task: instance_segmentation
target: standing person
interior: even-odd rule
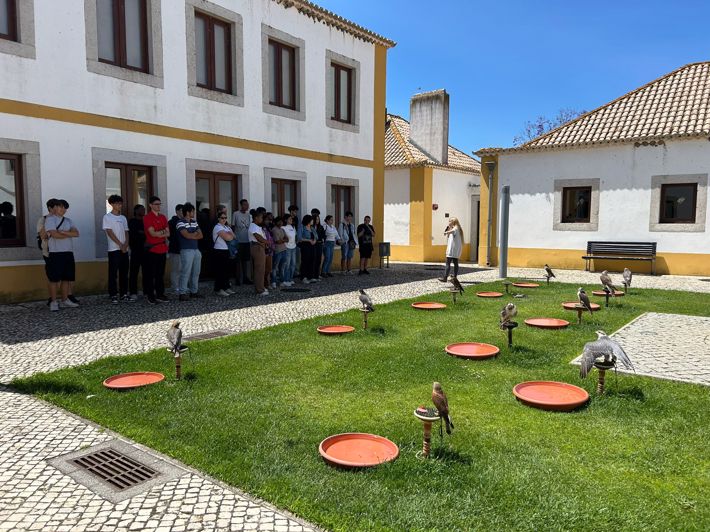
[[[70,206],[67,201],[59,199],[52,214],[47,216],[45,223],[45,229],[48,239],[48,267],[50,286],[50,296],[52,300],[50,304],[50,311],[58,311],[60,307],[57,295],[60,290],[62,298],[61,306],[69,309],[80,306],[69,299],[70,287],[75,280],[75,264],[73,252],[73,238],[79,237],[79,232],[71,219],[64,215]]]
[[[315,270],[315,253],[316,235],[312,228],[313,218],[309,215],[305,215],[302,220],[299,232],[299,237],[298,246],[301,251],[301,258],[300,273],[304,284],[316,282],[317,274]]]
[[[341,241],[337,230],[334,226],[334,219],[332,215],[327,215],[325,219],[324,231],[325,235],[325,240],[323,246],[324,259],[322,269],[322,277],[332,277],[330,270],[333,258],[334,250],[335,246]]]
[[[136,301],[138,292],[137,287],[138,275],[141,270],[143,271],[143,292],[146,293],[145,286],[145,280],[146,278],[144,265],[146,256],[145,249],[145,231],[143,223],[143,219],[145,215],[145,207],[140,204],[136,204],[133,210],[133,217],[128,221],[129,233],[130,263],[129,272],[129,297],[130,301]]]
[[[371,220],[370,216],[365,216],[363,224],[360,224],[357,229],[358,242],[360,253],[360,266],[359,275],[365,274],[369,275],[370,273],[367,269],[369,259],[371,259],[373,250],[373,241],[375,234],[375,228],[370,224]]]
[[[175,213],[168,223],[170,234],[168,245],[168,259],[170,266],[170,286],[173,293],[180,294],[181,260],[180,243],[181,241],[177,229],[177,225],[183,217],[183,205],[178,203],[175,207]]]
[[[183,218],[177,223],[176,229],[178,233],[180,241],[180,256],[181,271],[179,285],[179,301],[186,301],[190,299],[199,297],[199,277],[201,269],[201,263],[202,255],[199,249],[199,241],[203,238],[203,234],[196,219],[194,205],[188,202],[183,205],[182,210],[182,214]]]
[[[289,287],[293,285],[293,280],[295,272],[297,266],[296,261],[296,254],[298,250],[297,243],[297,235],[292,216],[287,214],[283,216],[284,224],[283,229],[287,240],[285,253],[287,254],[283,264],[282,285]]]
[[[319,281],[322,279],[320,274],[323,258],[323,249],[325,241],[325,229],[321,222],[319,209],[312,209],[313,224],[312,228],[316,237],[316,242],[314,250],[314,269],[317,275],[315,280]]]
[[[274,289],[279,282],[281,286],[286,286],[284,276],[284,264],[287,259],[286,243],[289,242],[283,227],[284,223],[284,217],[278,217],[274,219],[274,227],[270,230],[274,245],[274,252],[272,262],[272,270],[271,274],[272,286]]]
[[[167,218],[160,213],[161,201],[158,196],[151,196],[149,200],[150,211],[143,219],[146,241],[146,258],[143,272],[144,276],[144,293],[149,304],[155,304],[169,301],[165,295],[164,277],[168,247],[167,241],[170,235]]]
[[[353,213],[350,211],[346,211],[344,220],[340,224],[338,231],[340,236],[341,246],[341,271],[345,274],[351,274],[352,260],[357,244],[356,236],[357,232],[356,228],[352,221],[353,219]]]
[[[38,245],[42,252],[43,259],[45,264],[45,274],[47,278],[48,299],[46,305],[50,306],[52,301],[51,292],[51,282],[49,278],[48,260],[49,256],[48,243],[48,236],[45,230],[45,222],[47,217],[54,214],[58,199],[50,198],[46,203],[47,213],[39,218],[36,223],[37,239]]]
[[[271,233],[271,229],[273,226],[273,214],[267,211],[263,216],[262,227],[264,230],[264,235],[267,242],[265,249],[264,283],[266,288],[276,288],[276,284],[271,278],[273,263],[273,259],[275,244]]]
[[[108,248],[108,289],[112,304],[118,304],[120,300],[126,302],[131,302],[128,291],[129,255],[129,229],[127,220],[121,212],[124,200],[118,195],[112,195],[108,198],[108,202],[111,206],[111,211],[104,215],[101,228],[106,232]]]
[[[212,256],[213,264],[213,270],[215,278],[214,290],[217,295],[223,297],[227,297],[235,293],[230,288],[229,280],[231,267],[228,242],[233,241],[236,237],[228,222],[228,217],[226,211],[218,215],[217,223],[213,229],[212,234],[212,240],[214,244]]]
[[[249,278],[248,273],[251,254],[250,249],[250,240],[249,229],[251,221],[251,216],[249,210],[249,201],[243,198],[240,202],[240,210],[234,212],[232,218],[232,225],[239,244],[237,259],[236,285],[247,284],[253,284]]]
[[[288,207],[288,211],[292,218],[292,224],[296,232],[296,243],[298,244],[300,237],[300,228],[299,207],[296,205],[291,205]],[[295,261],[292,264],[292,269],[294,272],[295,277],[301,276],[300,275],[301,251],[297,244],[295,253],[291,260]]]
[[[462,252],[464,235],[463,231],[457,218],[452,216],[444,233],[447,237],[446,260],[446,268],[444,277],[439,279],[439,281],[446,282],[448,279],[452,264],[453,262],[453,277],[457,279],[459,268],[459,259]]]
[[[268,244],[264,230],[262,226],[263,222],[264,212],[258,209],[251,211],[252,217],[252,222],[248,229],[248,234],[250,241],[250,249],[253,268],[253,275],[255,291],[259,296],[266,296],[270,294],[264,285],[265,269],[265,249]]]

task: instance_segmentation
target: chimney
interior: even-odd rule
[[[444,165],[448,163],[449,101],[449,94],[443,89],[417,94],[412,97],[410,103],[410,139],[413,143],[437,162]]]

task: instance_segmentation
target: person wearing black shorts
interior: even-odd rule
[[[45,221],[45,231],[48,238],[48,246],[49,256],[47,260],[47,274],[50,284],[50,292],[51,296],[50,311],[59,311],[60,305],[56,295],[61,290],[62,301],[61,306],[67,308],[77,307],[79,305],[69,299],[70,288],[75,279],[75,266],[72,239],[79,236],[79,232],[71,219],[64,216],[70,205],[64,200],[58,200],[53,214],[48,216]]]
[[[370,216],[364,216],[364,223],[359,225],[357,228],[357,233],[360,256],[360,269],[358,275],[368,274],[370,273],[367,269],[368,261],[371,259],[373,251],[373,242],[375,234],[375,228],[370,224],[371,220]]]

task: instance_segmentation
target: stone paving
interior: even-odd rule
[[[105,500],[46,462],[46,460],[120,437],[35,398],[0,388],[0,530],[105,531],[257,530],[290,531],[315,529],[312,525],[178,463],[185,471],[184,475],[117,504]],[[82,364],[105,356],[130,354],[164,346],[165,331],[170,321],[179,318],[186,335],[224,328],[236,333],[346,310],[358,306],[356,288],[365,287],[377,304],[441,291],[445,287],[434,278],[442,273],[433,266],[393,264],[390,270],[372,270],[371,277],[341,276],[310,286],[311,292],[304,294],[275,293],[264,301],[244,288],[233,298],[207,298],[185,303],[173,302],[152,308],[140,302],[112,307],[104,297],[82,297],[82,307],[51,314],[42,302],[0,307],[0,383],[8,383],[12,378]],[[697,278],[636,276],[634,286],[710,293],[710,283]],[[469,268],[462,269],[461,282],[470,283],[496,280],[498,271]],[[599,273],[558,271],[558,281],[585,284],[598,283]],[[540,278],[541,269],[510,269],[509,278]],[[697,360],[707,370],[710,356]],[[642,359],[629,352],[631,358],[644,368]],[[152,451],[156,457],[175,463],[170,459]],[[708,342],[707,334],[697,342]],[[307,297],[308,304],[297,303]]]
[[[710,317],[705,317],[649,312],[640,316],[617,331],[612,335],[622,346],[633,363],[636,374],[665,379],[688,382],[710,386]],[[619,372],[634,373],[620,367]],[[579,364],[580,356],[571,363]]]

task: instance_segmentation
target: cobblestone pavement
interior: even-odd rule
[[[110,503],[50,465],[45,460],[119,437],[35,398],[19,394],[0,386],[0,530],[93,530],[102,531],[145,530],[157,531],[204,530],[308,530],[314,527],[181,464],[175,464],[185,470],[184,475],[117,504]],[[377,304],[439,292],[445,286],[434,279],[442,273],[440,265],[394,265],[388,270],[372,270],[372,276],[339,276],[308,287],[309,293],[287,293],[276,291],[268,299],[256,298],[246,287],[230,298],[209,297],[184,303],[174,302],[153,307],[140,302],[111,306],[104,297],[84,297],[81,307],[50,314],[42,302],[0,307],[0,383],[7,383],[15,377],[81,364],[106,356],[129,354],[163,346],[165,330],[171,321],[179,318],[186,335],[218,329],[240,332],[346,310],[358,306],[356,289],[365,287]],[[710,293],[710,283],[691,277],[662,277],[636,276],[634,286]],[[460,278],[465,284],[497,279],[498,271],[463,267]],[[599,274],[574,271],[557,271],[558,282],[597,283]],[[540,278],[540,269],[509,269],[509,278]],[[707,369],[710,358],[701,360]],[[642,366],[639,356],[629,353]],[[308,304],[297,303],[307,297]]]
[[[611,335],[622,345],[634,365],[635,374],[706,385],[710,386],[710,317],[704,317],[650,312],[642,315]],[[629,370],[619,368],[619,372],[634,373]],[[580,356],[571,363],[579,364]]]

